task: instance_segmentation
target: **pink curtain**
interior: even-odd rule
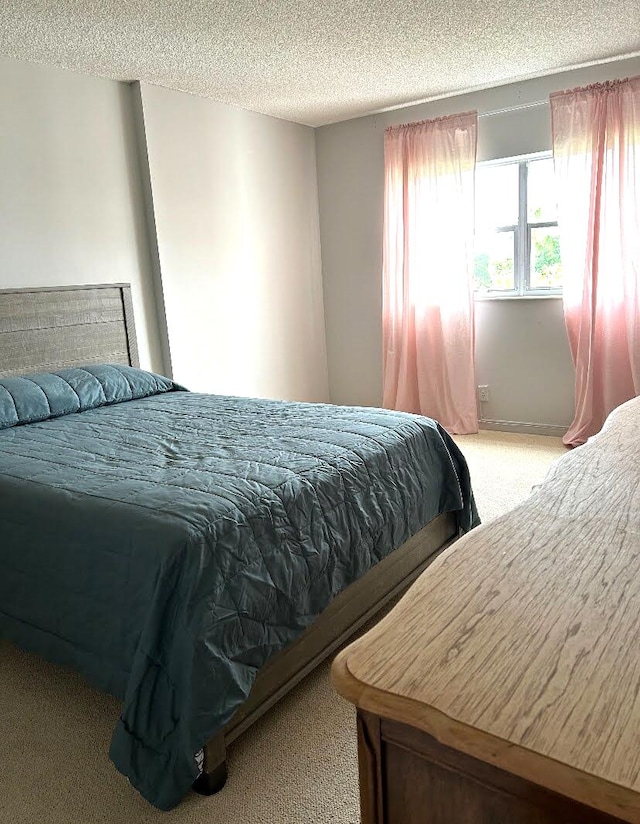
[[[385,175],[383,285],[384,406],[425,415],[437,419],[450,432],[463,434],[479,431],[475,388],[473,283],[474,185],[478,114],[474,112],[387,129],[385,133]]]
[[[640,77],[553,94],[550,98],[554,155],[558,192],[559,221],[564,285],[564,310],[570,345],[576,371],[575,383],[576,403],[575,418],[564,438],[566,445],[578,445],[597,432],[612,409],[640,393]]]

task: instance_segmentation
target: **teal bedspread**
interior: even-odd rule
[[[385,410],[233,398],[188,393],[165,379],[101,366],[90,372],[75,369],[27,386],[0,380],[0,634],[26,649],[83,673],[91,683],[123,700],[123,709],[111,743],[110,757],[146,799],[163,810],[177,805],[199,773],[194,754],[226,723],[247,696],[260,666],[298,636],[340,591],[443,511],[455,511],[462,533],[478,523],[466,465],[455,444],[438,424],[427,418]]]

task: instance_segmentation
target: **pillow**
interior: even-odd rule
[[[0,430],[23,424],[31,423],[103,406],[171,391],[186,391],[182,387],[165,377],[133,367],[101,364],[79,368],[64,369],[57,372],[0,379]]]

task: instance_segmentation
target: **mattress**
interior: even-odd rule
[[[124,367],[101,367],[30,379],[25,384],[0,380],[0,427],[4,391],[5,427],[0,434],[0,634],[24,648],[83,673],[91,683],[123,700],[123,709],[109,749],[112,760],[147,800],[163,810],[176,806],[199,773],[195,753],[229,720],[247,696],[260,666],[299,635],[343,589],[441,513],[455,510],[460,533],[478,523],[465,459],[439,424],[421,416],[383,410],[193,394],[164,379]]]

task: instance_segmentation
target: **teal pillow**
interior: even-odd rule
[[[37,422],[106,405],[137,399],[170,391],[186,391],[182,387],[165,377],[133,367],[117,365],[100,364],[78,368],[67,369],[56,372],[0,379],[0,430],[18,425]]]

